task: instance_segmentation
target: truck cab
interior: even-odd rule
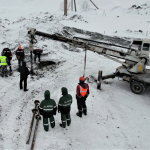
[[[145,56],[149,58],[150,50],[150,39],[144,39],[134,38],[132,42],[132,44],[131,48],[132,48],[139,51],[141,53],[139,53],[141,57],[144,56]]]

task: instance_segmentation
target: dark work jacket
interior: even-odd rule
[[[38,55],[42,55],[40,54],[44,51],[40,49],[34,49],[33,52],[33,54]]]
[[[12,59],[12,54],[10,49],[8,48],[4,48],[2,52],[2,55],[7,57],[9,60]]]
[[[63,95],[60,99],[58,105],[58,113],[59,111],[63,114],[71,113],[70,112],[72,101],[72,97],[69,93],[68,95],[68,91],[67,88],[64,87],[60,90],[62,90],[62,95]]]
[[[23,49],[17,49],[16,52],[16,56],[19,56],[21,58],[18,60],[23,60],[25,56],[24,51]]]
[[[26,66],[26,62],[23,62],[21,67],[20,65],[20,79],[24,79],[28,78],[29,72],[28,68]]]
[[[43,115],[44,118],[50,118],[54,116],[52,115],[56,115],[57,108],[55,100],[51,99],[50,97],[50,93],[47,89],[47,91],[45,91],[44,95],[45,99],[40,103],[39,110],[40,114]]]

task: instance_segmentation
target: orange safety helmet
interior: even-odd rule
[[[84,77],[82,76],[78,79],[81,81],[85,81]]]
[[[22,49],[22,48],[19,44],[18,49]]]

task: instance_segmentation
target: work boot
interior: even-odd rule
[[[58,124],[63,128],[66,128],[61,125],[63,124]]]
[[[83,109],[83,114],[86,115],[87,115],[87,109]]]
[[[77,116],[82,117],[82,112],[80,111],[76,113]]]
[[[28,91],[28,89],[25,89],[24,92]]]

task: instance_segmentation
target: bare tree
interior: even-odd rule
[[[59,8],[59,10],[64,11],[64,2],[61,2]],[[68,2],[67,6],[67,10],[70,10],[71,8],[71,2]]]

